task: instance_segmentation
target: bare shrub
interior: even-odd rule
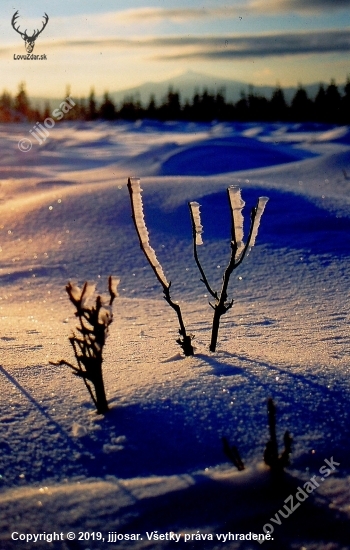
[[[289,457],[291,453],[292,441],[293,441],[288,431],[285,432],[284,437],[284,451],[279,456],[276,432],[276,408],[272,398],[268,398],[268,418],[270,437],[265,449],[264,456],[264,462],[273,470],[283,470],[289,463]]]
[[[270,467],[273,472],[281,472],[285,467],[289,465],[289,458],[292,451],[292,438],[287,430],[284,435],[284,451],[279,456],[276,432],[276,408],[272,398],[269,398],[267,403],[268,409],[268,419],[270,438],[266,446],[264,453],[264,462]],[[231,446],[227,438],[222,436],[223,450],[226,456],[236,467],[241,472],[245,467],[237,447],[233,445]]]
[[[99,295],[93,300],[95,284],[86,282],[81,290],[77,285],[68,282],[66,289],[70,300],[76,308],[75,315],[79,321],[76,331],[69,339],[72,346],[77,364],[76,366],[63,359],[56,364],[69,366],[75,375],[82,378],[99,414],[105,414],[108,410],[108,405],[106,397],[102,373],[103,353],[109,326],[113,320],[112,305],[117,293],[117,286],[120,280],[110,276],[108,282],[109,300],[105,300]]]

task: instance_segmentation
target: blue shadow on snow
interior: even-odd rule
[[[238,136],[208,140],[185,148],[169,157],[162,165],[160,174],[169,176],[174,175],[203,176],[258,168],[301,160],[315,156],[315,154],[299,149],[295,149],[289,145],[283,145],[276,143],[266,143],[255,139]]]
[[[308,249],[314,254],[323,254],[350,255],[350,217],[338,217],[336,213],[319,207],[306,197],[288,192],[273,189],[245,188],[242,192],[242,197],[246,204],[243,211],[245,220],[245,235],[248,236],[251,208],[256,205],[259,196],[266,195],[269,199],[259,231],[258,243],[268,245],[274,248]],[[198,201],[201,205],[201,217],[204,230],[203,238],[204,242],[214,240],[230,240],[230,215],[227,194],[224,190],[219,192],[201,197]],[[169,212],[162,210],[157,206],[145,206],[145,217],[151,229],[176,238],[191,239],[191,226],[189,210],[186,203]]]

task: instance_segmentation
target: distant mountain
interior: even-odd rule
[[[154,95],[157,102],[161,102],[166,95],[170,87],[175,91],[179,91],[183,102],[191,99],[196,91],[201,92],[205,89],[211,92],[216,92],[224,88],[226,100],[233,101],[237,101],[240,97],[241,91],[249,89],[247,83],[228,79],[219,78],[207,75],[189,71],[178,76],[159,82],[148,82],[139,86],[110,93],[111,98],[116,102],[120,102],[126,97],[133,97],[139,99],[142,103],[147,104],[152,94]]]
[[[242,92],[248,93],[250,88],[250,83],[216,77],[191,71],[189,71],[178,76],[159,82],[147,82],[138,86],[108,93],[114,103],[119,104],[126,98],[133,98],[134,101],[139,99],[145,107],[149,102],[151,95],[154,95],[156,102],[161,102],[166,95],[170,87],[175,91],[179,92],[183,103],[187,99],[191,100],[196,91],[202,93],[205,88],[210,92],[214,93],[220,90],[224,90],[225,99],[228,101],[237,102],[240,98]],[[51,109],[55,108],[64,98],[49,99],[35,96],[31,99],[33,107],[37,105],[42,108],[48,101]],[[254,93],[260,95],[270,98],[276,86],[253,86]],[[319,83],[315,83],[303,86],[306,90],[310,98],[314,98],[317,93],[319,87]],[[283,88],[286,100],[290,102],[296,92],[297,86],[293,87]],[[102,96],[97,96],[97,101],[102,102]],[[340,84],[338,88],[342,91],[344,84]],[[71,98],[75,98],[74,92]]]
[[[139,100],[144,104],[148,104],[151,95],[153,94],[157,102],[162,101],[171,86],[174,91],[180,92],[182,102],[187,99],[191,99],[196,91],[201,93],[205,88],[210,92],[216,92],[223,89],[226,101],[230,101],[237,102],[240,98],[242,92],[248,93],[250,88],[250,84],[246,82],[216,77],[191,71],[189,71],[178,76],[159,82],[148,82],[138,86],[111,93],[109,95],[117,104],[127,97],[132,97]],[[276,86],[253,86],[254,93],[270,98]],[[319,87],[319,83],[304,86],[310,98],[314,98],[317,93]],[[298,86],[283,88],[287,102],[291,100]]]

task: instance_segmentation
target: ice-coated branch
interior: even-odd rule
[[[196,245],[203,245],[202,235],[203,231],[203,227],[201,223],[200,210],[200,204],[195,201],[191,201],[193,202],[189,202],[189,206],[191,214],[192,220],[192,225],[194,234],[195,242]]]
[[[199,245],[203,245],[202,235],[203,231],[203,227],[201,223],[200,212],[200,203],[193,201],[188,203],[190,211],[192,227],[193,245],[193,251],[195,260],[198,268],[201,274],[201,280],[205,285],[208,291],[213,298],[217,299],[218,297],[216,292],[212,289],[206,276],[203,268],[200,262],[198,255],[197,246]]]
[[[252,226],[250,236],[247,243],[248,253],[255,244],[262,216],[269,198],[262,196],[264,197],[259,197],[257,205],[252,212]]]
[[[231,228],[233,237],[232,242],[233,248],[236,249],[235,254],[235,268],[239,266],[242,262],[245,256],[247,256],[255,244],[261,219],[266,205],[269,199],[268,197],[259,197],[256,207],[253,207],[251,211],[251,219],[250,228],[246,245],[244,245],[243,240],[238,240],[239,235],[243,238],[243,216],[241,211],[245,204],[241,197],[241,190],[237,187],[231,186],[228,190],[231,208],[232,218],[232,224]],[[236,203],[241,202],[242,206],[240,208],[239,206],[240,216],[237,211],[235,216],[232,206],[231,197],[232,190],[236,190],[234,192],[236,196]]]
[[[224,273],[222,286],[219,298],[214,307],[214,313],[212,329],[212,334],[210,346],[210,351],[215,352],[221,316],[225,314],[233,306],[233,298],[228,302],[228,286],[231,274],[242,262],[245,256],[250,250],[255,243],[256,238],[262,214],[268,199],[267,197],[260,197],[257,206],[251,210],[251,224],[246,246],[243,242],[243,217],[242,210],[245,204],[241,197],[241,191],[238,187],[231,186],[227,190],[231,211],[231,233],[232,237],[231,244],[231,255],[229,263]]]
[[[131,200],[132,210],[132,215],[137,233],[140,241],[140,245],[147,259],[155,273],[157,278],[163,287],[170,287],[168,282],[154,250],[150,245],[149,240],[149,234],[145,223],[142,198],[142,190],[140,186],[140,178],[129,178],[128,183],[128,187]]]
[[[231,222],[232,242],[234,246],[235,250],[235,261],[238,261],[242,252],[244,248],[243,238],[244,234],[243,224],[244,220],[242,210],[245,204],[241,197],[241,191],[239,187],[231,186],[227,189],[231,212]]]
[[[127,184],[131,202],[132,217],[138,237],[140,242],[140,246],[153,270],[158,280],[162,286],[165,300],[176,313],[180,327],[179,331],[180,337],[177,342],[182,348],[186,356],[191,356],[195,353],[192,344],[193,335],[187,333],[182,316],[181,309],[178,303],[173,302],[170,293],[171,282],[168,282],[154,250],[149,243],[149,234],[146,226],[143,209],[142,195],[142,191],[139,178],[128,178],[128,184]]]
[[[222,317],[233,305],[233,299],[228,300],[228,287],[230,278],[233,270],[237,268],[255,243],[261,218],[268,199],[267,197],[260,197],[256,207],[252,209],[250,229],[246,245],[243,241],[244,233],[244,220],[242,211],[245,204],[241,196],[241,188],[234,186],[230,186],[227,190],[228,199],[230,207],[231,217],[231,253],[229,262],[225,270],[222,281],[222,285],[220,293],[213,290],[206,276],[198,256],[197,245],[203,244],[202,238],[203,228],[201,222],[199,206],[198,202],[190,202],[189,205],[191,215],[194,257],[198,268],[201,274],[201,280],[205,285],[211,296],[215,298],[215,304],[210,304],[214,311],[210,351],[215,351],[216,347],[221,315]]]

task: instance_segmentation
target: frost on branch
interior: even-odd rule
[[[203,227],[201,223],[200,210],[200,204],[197,202],[193,201],[189,203],[189,205],[193,222],[193,227],[195,235],[195,243],[198,247],[198,245],[203,245],[202,235],[203,231]]]
[[[130,185],[129,190],[131,194],[133,209],[134,221],[140,241],[141,247],[149,262],[155,271],[158,278],[163,285],[169,286],[168,282],[154,250],[150,245],[149,240],[149,234],[145,222],[143,209],[142,194],[141,195],[142,190],[140,186],[140,178],[129,178]]]
[[[235,254],[235,260],[238,261],[244,249],[244,245],[243,241],[244,231],[243,226],[244,220],[242,210],[245,204],[241,197],[241,191],[239,187],[231,186],[227,189],[230,203],[232,220],[232,241],[233,245],[237,247]]]
[[[263,214],[266,205],[269,199],[268,197],[259,197],[258,203],[256,208],[255,215],[253,222],[253,228],[252,226],[251,236],[249,244],[249,252],[251,248],[255,245],[256,238],[258,233],[258,231],[260,224],[261,218]]]
[[[227,191],[231,214],[231,256],[223,277],[222,287],[220,292],[214,290],[211,286],[206,276],[198,256],[197,247],[199,244],[203,244],[201,236],[203,229],[201,222],[199,209],[200,205],[196,202],[189,202],[192,225],[193,247],[194,257],[198,268],[201,274],[201,280],[205,285],[208,291],[215,300],[215,304],[210,304],[214,310],[210,351],[216,351],[217,340],[221,316],[225,314],[233,305],[233,299],[228,300],[228,286],[231,274],[240,264],[246,255],[255,243],[261,218],[268,199],[267,197],[260,197],[256,207],[252,209],[250,230],[246,244],[243,243],[244,231],[244,220],[242,211],[245,204],[241,197],[241,189],[232,185]]]
[[[57,365],[67,365],[73,370],[73,374],[82,378],[96,407],[98,413],[104,414],[108,411],[108,407],[102,374],[103,350],[108,333],[108,327],[113,322],[112,304],[118,294],[117,290],[119,279],[110,276],[108,282],[109,298],[104,299],[99,295],[94,299],[95,284],[86,282],[81,290],[75,283],[68,283],[66,290],[70,300],[76,308],[75,315],[79,321],[76,331],[69,339],[73,349],[77,366],[70,363],[62,359]]]
[[[186,356],[190,356],[194,354],[192,343],[193,335],[187,334],[179,304],[172,301],[170,293],[171,282],[168,282],[154,250],[149,243],[149,234],[146,226],[143,209],[142,195],[142,191],[139,178],[128,178],[128,189],[131,201],[132,217],[139,240],[140,246],[146,257],[163,289],[164,298],[170,306],[176,312],[180,326],[179,331],[180,336],[176,341],[182,348]]]

